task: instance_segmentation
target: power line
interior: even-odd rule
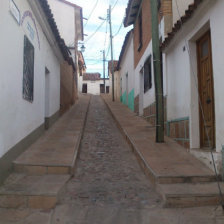
[[[111,11],[113,11],[113,10],[117,4],[119,0],[117,0],[113,6],[112,7]]]
[[[84,27],[84,29],[90,19],[93,13],[97,6],[99,0],[96,0],[96,1],[92,10],[89,15],[85,24]]]
[[[88,39],[83,42],[86,43],[99,31],[99,30],[103,25],[104,24],[106,20],[104,20],[97,28],[89,37],[90,38],[86,38]]]
[[[105,48],[105,47],[107,39],[107,26],[108,24],[106,22],[106,28],[105,35],[104,46],[104,50]]]
[[[123,19],[118,30],[113,36],[114,37],[118,35],[123,25]]]

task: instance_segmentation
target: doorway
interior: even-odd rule
[[[198,79],[199,95],[201,104],[199,106],[199,110],[200,110],[199,114],[200,120],[199,118],[200,126],[200,148],[206,148],[210,147],[215,148],[215,124],[214,101],[214,92],[213,77],[212,60],[211,37],[210,31],[205,34],[197,41],[198,73]]]
[[[87,84],[83,84],[82,89],[82,93],[87,93]]]

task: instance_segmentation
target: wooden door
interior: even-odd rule
[[[215,123],[214,104],[214,100],[213,79],[212,60],[211,43],[211,39],[210,32],[208,32],[197,41],[198,64],[198,78],[199,92],[201,103],[199,106],[200,110],[200,136],[201,148],[215,147]]]

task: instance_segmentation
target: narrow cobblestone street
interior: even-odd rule
[[[80,150],[75,176],[68,182],[60,196],[60,201],[53,214],[52,223],[57,224],[123,224],[166,223],[219,223],[215,221],[215,208],[208,207],[202,208],[180,209],[163,209],[162,200],[159,195],[155,192],[152,185],[144,174],[139,165],[135,156],[121,134],[100,96],[92,96],[88,113],[85,130]]]
[[[55,210],[54,223],[108,223],[118,223],[118,219],[122,223],[145,223],[140,220],[140,214],[138,214],[142,209],[160,207],[160,197],[153,191],[152,187],[144,174],[140,168],[134,155],[120,133],[101,98],[96,96],[92,96],[83,139],[81,145],[79,158],[78,160],[76,173],[74,177],[66,186],[65,193],[61,195],[61,205]],[[73,219],[66,215],[66,220],[60,220],[61,214],[65,212],[73,213]]]

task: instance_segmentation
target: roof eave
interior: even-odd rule
[[[139,8],[141,4],[141,0],[129,0],[128,7],[127,5],[126,11],[126,15],[124,19],[124,27],[127,27],[134,24],[139,10]]]

